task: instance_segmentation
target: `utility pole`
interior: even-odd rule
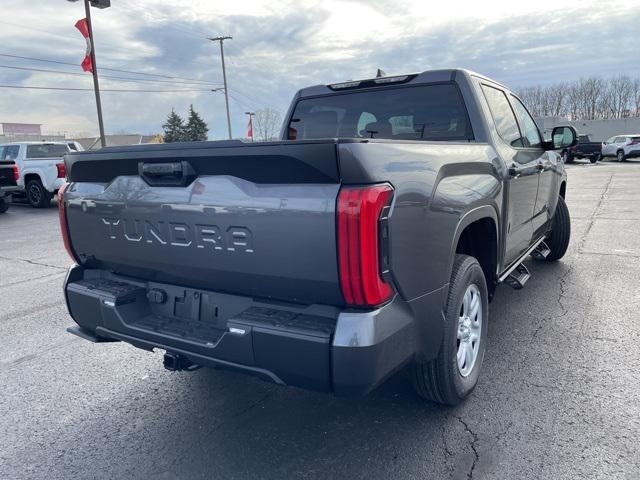
[[[251,139],[252,143],[254,141],[253,122],[253,117],[255,117],[255,112],[245,112],[245,114],[249,116],[249,128],[251,132]]]
[[[225,66],[224,55],[223,41],[232,39],[232,36],[220,36],[216,37],[208,37],[209,40],[214,41],[220,41],[220,48],[222,65],[225,99],[227,120],[228,130],[228,136],[231,141],[232,135],[230,113],[229,106],[228,91]]]
[[[98,118],[100,137],[102,148],[106,147],[106,140],[105,136],[101,103],[97,68],[95,50],[95,44],[93,34],[89,0],[84,0],[87,23],[91,48],[90,54],[92,65],[92,71]]]
[[[99,128],[101,145],[104,149],[106,145],[102,112],[99,85],[98,74],[96,62],[95,48],[90,9],[90,4],[99,9],[110,8],[110,0],[84,0],[85,11],[86,17],[89,40],[90,50],[89,54],[91,59],[92,71],[97,110]],[[67,0],[70,2],[75,2],[78,0]]]

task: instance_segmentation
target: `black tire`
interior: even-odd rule
[[[590,161],[592,164],[602,159],[601,155],[597,153],[591,156]]]
[[[450,282],[445,313],[445,323],[443,337],[437,357],[429,362],[415,361],[412,367],[412,378],[415,389],[422,398],[445,405],[457,405],[467,397],[474,389],[477,384],[486,347],[488,319],[488,293],[485,276],[481,267],[477,260],[473,257],[465,255],[456,255]],[[470,285],[475,285],[479,292],[481,320],[481,326],[477,356],[468,374],[463,376],[458,365],[457,355],[459,342],[458,337],[459,322],[464,295]]]
[[[622,162],[626,160],[626,158],[623,150],[618,150],[616,154],[616,158],[618,162]]]
[[[574,162],[575,160],[573,156],[567,151],[565,151],[562,153],[562,157],[565,164],[575,163]]]
[[[570,217],[569,211],[563,198],[559,196],[555,213],[553,219],[551,232],[547,237],[546,242],[551,251],[545,260],[550,262],[558,260],[564,256],[567,250],[569,243],[571,230]]]
[[[49,207],[52,198],[52,194],[45,189],[40,181],[41,180],[30,180],[27,184],[26,189],[26,193],[27,199],[32,206],[36,208],[44,208]]]
[[[2,214],[6,212],[9,208],[10,205],[9,202],[2,198],[0,198],[0,214]]]

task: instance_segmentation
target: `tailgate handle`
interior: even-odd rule
[[[188,161],[182,161],[178,162],[159,162],[155,163],[143,162],[139,162],[139,174],[149,185],[156,186],[186,186],[192,182],[196,177],[196,173],[191,166]]]

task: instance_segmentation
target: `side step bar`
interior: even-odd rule
[[[515,289],[522,289],[525,283],[530,279],[531,275],[527,268],[522,262],[530,255],[539,260],[546,258],[550,253],[550,249],[544,241],[544,236],[537,241],[517,260],[498,278],[498,283],[503,282]]]
[[[525,265],[521,263],[518,265],[504,281],[508,285],[514,289],[518,290],[523,288],[525,283],[530,279],[531,275]]]
[[[542,260],[546,259],[551,252],[551,251],[547,244],[543,241],[538,244],[538,246],[531,252],[531,256],[537,260]]]

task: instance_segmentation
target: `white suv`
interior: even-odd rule
[[[629,158],[636,157],[640,157],[640,134],[634,135],[621,135],[609,138],[609,139],[602,143],[602,157],[616,157],[617,161],[621,162]]]
[[[0,162],[16,166],[16,181],[18,189],[24,192],[30,204],[37,208],[43,208],[49,206],[53,196],[65,181],[65,172],[63,160],[63,156],[71,151],[66,142],[14,142],[0,145]]]

